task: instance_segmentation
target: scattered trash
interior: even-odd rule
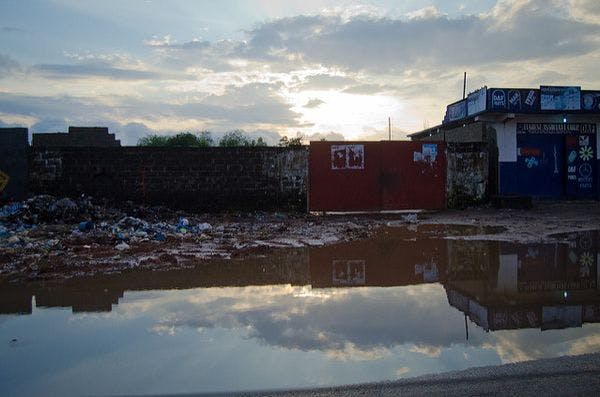
[[[198,233],[202,233],[208,231],[209,231],[213,228],[212,227],[209,223],[199,223],[194,229],[195,232]]]
[[[238,251],[250,252],[257,247],[295,247],[326,244],[331,242],[365,235],[370,230],[361,220],[327,222],[280,213],[194,214],[190,215],[163,207],[153,207],[128,203],[113,207],[93,203],[89,196],[71,197],[56,197],[49,195],[38,195],[25,200],[0,207],[0,252],[4,262],[0,263],[0,275],[14,279],[45,279],[78,276],[100,272],[118,272],[131,267],[183,266],[189,259],[230,258]],[[158,258],[167,254],[173,260],[165,261]],[[145,244],[150,241],[162,244]]]
[[[3,206],[0,210],[0,218],[4,218],[8,217],[17,213],[21,210],[22,206],[21,203],[16,202],[18,203],[14,203],[7,205]]]
[[[121,242],[115,246],[115,250],[116,249],[120,251],[128,250],[130,247],[127,243],[123,242]]]
[[[1,225],[0,226],[0,239],[8,238],[10,235],[10,234],[7,228]]]
[[[94,229],[95,227],[94,223],[90,221],[82,221],[84,222],[80,222],[78,226],[79,231],[84,232],[88,232]]]
[[[403,221],[407,223],[417,223],[418,220],[417,215],[416,213],[411,213],[402,216]]]

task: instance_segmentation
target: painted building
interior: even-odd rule
[[[600,171],[600,140],[597,135],[600,128],[600,91],[583,90],[579,87],[542,86],[538,89],[482,88],[469,94],[467,98],[447,106],[445,118],[441,125],[410,135],[412,140],[439,140],[451,142],[487,142],[492,157],[490,175],[491,193],[501,195],[516,195],[540,198],[600,198]]]

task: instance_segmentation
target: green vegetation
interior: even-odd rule
[[[279,146],[288,147],[302,146],[302,142],[303,136],[300,135],[295,138],[288,138],[287,136],[283,136],[279,141]]]
[[[210,131],[203,131],[198,135],[188,132],[179,133],[173,136],[155,135],[149,135],[140,139],[138,142],[138,146],[156,147],[205,147],[212,146],[213,140]]]
[[[166,135],[149,135],[139,139],[137,146],[154,147],[207,147],[215,145],[210,131],[204,131],[199,134],[195,134],[190,132],[185,132],[170,136]],[[267,144],[261,136],[256,139],[250,138],[241,130],[234,130],[226,133],[219,141],[218,145],[224,147],[236,147],[243,146],[250,147],[267,146]]]
[[[226,133],[219,142],[219,146],[226,147],[252,146],[267,146],[266,142],[260,136],[256,139],[251,139],[246,136],[242,130],[235,130]]]

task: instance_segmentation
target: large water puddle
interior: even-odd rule
[[[0,285],[0,369],[0,395],[82,395],[147,394],[278,389],[370,382],[516,361],[600,351],[599,232],[588,232],[561,237],[562,243],[529,245],[440,238],[451,231],[423,228],[417,232],[390,228],[374,239],[320,248],[283,251],[261,258],[204,263],[192,269],[164,272],[137,272],[60,282]]]

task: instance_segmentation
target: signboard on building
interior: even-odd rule
[[[474,115],[486,111],[487,95],[487,86],[480,89],[469,94],[467,98],[467,112],[468,116]]]
[[[567,166],[567,180],[566,187],[567,195],[574,196],[592,196],[595,192],[594,186],[595,182],[594,174],[596,156],[595,151],[596,147],[595,134],[582,134],[580,135],[567,136],[565,139]]]
[[[591,112],[596,112],[596,113],[600,112],[600,91],[582,91],[581,96],[581,111],[586,113]]]
[[[530,134],[596,134],[596,124],[592,123],[517,123],[517,129],[516,127],[517,134],[529,133]]]
[[[581,110],[581,88],[574,86],[563,87],[561,86],[540,86],[540,110]]]
[[[467,100],[465,99],[447,106],[446,119],[447,122],[450,122],[462,119],[467,117]]]
[[[520,113],[532,113],[540,110],[540,94],[539,90],[533,89],[522,89],[500,88],[492,88],[487,90],[488,94],[488,102],[487,109],[493,111],[506,111]]]

